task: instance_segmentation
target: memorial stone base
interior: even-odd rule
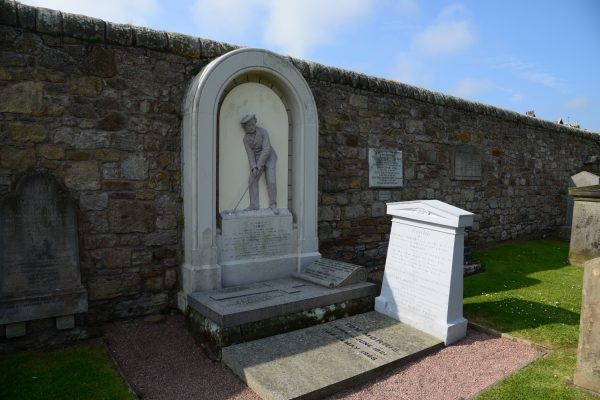
[[[329,288],[296,278],[287,278],[191,294],[188,300],[189,307],[188,312],[190,330],[195,339],[207,352],[211,358],[220,359],[222,348],[230,345],[254,340],[307,327],[345,317],[373,310],[376,284],[361,282],[337,288]]]

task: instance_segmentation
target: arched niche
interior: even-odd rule
[[[184,233],[184,262],[182,266],[182,291],[179,298],[180,307],[184,308],[187,303],[187,295],[194,292],[219,288],[228,280],[219,261],[220,229],[218,225],[217,205],[219,112],[222,103],[227,93],[242,82],[252,80],[268,82],[269,87],[280,95],[288,116],[289,130],[289,163],[288,206],[293,217],[295,239],[294,257],[281,261],[286,263],[285,268],[272,270],[256,270],[258,275],[254,276],[252,266],[241,272],[249,276],[249,281],[258,281],[280,277],[281,273],[291,274],[319,257],[317,230],[318,127],[317,110],[310,88],[298,70],[286,59],[264,50],[245,48],[228,53],[216,59],[206,66],[193,80],[187,91],[183,111],[183,137],[182,144],[183,166]]]

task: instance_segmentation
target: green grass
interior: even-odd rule
[[[527,367],[508,377],[499,384],[480,395],[477,400],[499,399],[592,400],[597,398],[571,386],[570,382],[576,366],[576,349],[578,341],[582,290],[583,270],[567,264],[568,243],[548,240],[539,240],[499,246],[477,252],[474,257],[485,264],[487,272],[466,278],[465,287],[464,314],[470,321],[541,344],[552,349],[548,355],[537,360]]]
[[[0,399],[28,399],[61,400],[74,399],[105,400],[133,399],[126,386],[108,356],[104,347],[88,345],[70,347],[54,351],[18,353],[0,357]]]
[[[471,321],[508,333],[522,337],[552,348],[570,348],[577,347],[582,290],[583,270],[564,263],[568,254],[568,244],[556,241],[543,240],[504,245],[478,252],[474,256],[485,265],[488,272],[465,278],[465,287],[464,314]]]

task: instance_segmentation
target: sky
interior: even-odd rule
[[[554,121],[578,122],[583,129],[600,133],[600,0],[503,0],[499,1],[387,0],[168,0],[23,0],[22,3],[91,16],[114,22],[127,23],[242,45],[267,49],[278,53],[397,81],[523,113],[532,109],[538,118]]]

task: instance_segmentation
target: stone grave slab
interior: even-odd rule
[[[366,281],[367,277],[367,273],[366,268],[354,264],[323,258],[312,263],[308,266],[300,273],[295,274],[296,277],[325,287],[331,288],[349,285]]]
[[[364,282],[342,287],[330,289],[295,278],[280,279],[202,292],[197,292],[188,296],[188,305],[222,327],[228,327],[261,320],[314,308],[342,302],[353,299],[375,295],[375,284]]]
[[[87,311],[87,293],[81,283],[79,260],[76,214],[74,202],[52,176],[45,174],[26,175],[18,184],[15,192],[8,194],[0,200],[0,324],[8,324],[45,318],[65,316]]]
[[[430,334],[450,344],[464,337],[466,333],[467,321],[462,317],[463,295],[463,274],[464,228],[473,224],[473,214],[437,200],[422,200],[393,203],[388,203],[388,214],[392,215],[392,226],[383,279],[381,294],[375,301],[375,310]]]
[[[402,151],[391,149],[383,149],[369,148],[368,152],[369,170],[369,187],[403,187],[403,155]]]
[[[369,312],[316,326],[237,345],[230,346],[223,349],[223,362],[253,390],[265,400],[277,400],[319,398],[372,378],[388,370],[423,356],[438,349],[443,346],[442,341],[407,325],[375,312]]]

